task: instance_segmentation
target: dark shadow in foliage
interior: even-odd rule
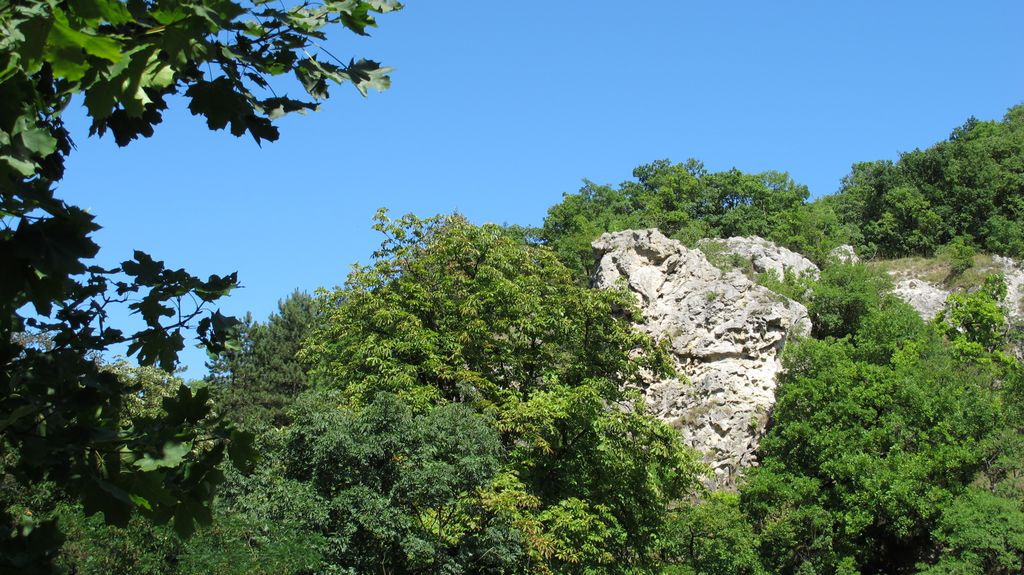
[[[339,406],[336,394],[311,394],[296,405],[295,421],[289,429],[285,445],[287,477],[310,485],[329,508],[329,519],[324,532],[329,541],[326,560],[332,564],[361,573],[381,572],[412,573],[469,573],[479,559],[497,562],[499,570],[510,567],[522,559],[522,545],[508,547],[506,540],[517,540],[513,531],[500,532],[480,516],[480,494],[498,472],[502,447],[492,422],[463,405],[448,404],[417,415],[393,394],[378,394],[358,413]],[[503,550],[504,556],[494,556],[495,549]]]
[[[840,337],[857,333],[863,318],[870,312],[893,301],[893,296],[887,293],[891,287],[891,280],[880,272],[874,271],[861,264],[845,264],[841,263],[826,267],[821,273],[819,279],[813,286],[808,311],[811,319],[813,336],[817,338]]]

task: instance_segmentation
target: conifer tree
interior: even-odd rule
[[[237,351],[228,351],[222,354],[210,366],[214,372],[210,379],[211,383],[220,384],[220,409],[227,418],[244,427],[257,428],[268,425],[281,426],[288,422],[286,410],[297,395],[308,386],[307,372],[296,356],[317,317],[314,299],[308,294],[297,290],[278,303],[278,312],[271,315],[265,323],[254,323],[249,316],[243,323],[242,347]]]

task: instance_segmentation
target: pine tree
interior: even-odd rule
[[[220,389],[219,407],[228,419],[243,427],[258,428],[269,425],[280,426],[288,423],[287,408],[298,394],[307,387],[308,381],[306,372],[296,355],[317,316],[315,302],[310,295],[297,290],[278,303],[278,312],[271,315],[265,323],[253,322],[251,316],[243,322],[241,350],[223,354],[209,365],[212,373],[208,380]]]

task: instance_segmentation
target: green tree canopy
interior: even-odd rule
[[[639,399],[624,388],[639,381],[639,367],[665,370],[664,354],[653,342],[633,330],[628,320],[635,312],[635,302],[626,290],[597,291],[581,288],[548,248],[521,244],[497,226],[471,226],[458,216],[423,221],[409,216],[392,223],[381,213],[376,227],[388,236],[373,265],[356,269],[343,289],[321,293],[325,322],[303,352],[324,388],[337,390],[340,404],[357,410],[382,392],[395,394],[420,414],[451,403],[465,404],[491,418],[500,434],[502,468],[487,500],[492,512],[516,527],[535,568],[575,573],[597,568],[616,572],[648,562],[668,503],[695,489],[698,466],[675,430],[643,413]]]
[[[751,470],[749,482],[742,488],[742,505],[758,532],[765,563],[778,573],[840,573],[855,567],[861,573],[913,573],[917,563],[931,564],[941,537],[953,537],[953,516],[945,515],[972,482],[985,475],[992,462],[1010,453],[997,438],[1013,424],[1004,399],[1004,390],[1019,385],[1020,367],[1014,362],[985,360],[984,353],[965,357],[932,326],[926,326],[902,305],[870,307],[853,339],[806,340],[787,348],[771,429],[759,447],[764,466]]]
[[[856,163],[834,199],[834,207],[841,220],[858,228],[863,251],[885,257],[912,255],[930,255],[939,247],[958,237],[969,238],[975,246],[991,252],[1012,255],[1024,254],[1024,230],[1021,226],[1024,206],[1024,105],[1009,109],[1002,121],[980,121],[972,118],[955,130],[948,139],[929,148],[902,154],[897,162],[883,161]]]
[[[578,193],[565,195],[560,203],[550,208],[539,237],[558,253],[558,257],[583,278],[594,264],[590,243],[602,233],[634,228],[656,228],[671,237],[690,244],[700,238],[758,235],[805,252],[823,256],[839,237],[838,230],[838,220],[824,207],[804,204],[809,194],[807,187],[794,182],[787,174],[772,171],[755,174],[747,174],[735,169],[723,172],[708,172],[700,162],[692,159],[680,165],[663,160],[637,167],[632,173],[636,181],[627,181],[614,188],[587,181]]]
[[[484,494],[500,467],[501,444],[493,423],[463,404],[450,403],[417,415],[395,396],[381,392],[357,412],[341,408],[328,394],[309,394],[298,406],[295,423],[289,428],[285,442],[285,477],[310,485],[325,508],[327,521],[318,526],[328,541],[326,562],[356,572],[453,573],[468,572],[479,559],[496,563],[499,570],[524,562],[524,547],[510,524],[502,525],[482,509]]]
[[[767,575],[758,552],[757,537],[747,519],[739,508],[739,499],[735,493],[715,492],[703,500],[692,505],[681,505],[671,513],[661,537],[662,543],[661,555],[665,565],[663,572],[667,575],[709,575],[724,574],[749,575]]]

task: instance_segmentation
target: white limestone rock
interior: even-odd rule
[[[654,230],[632,230],[602,235],[593,245],[600,263],[593,279],[596,287],[607,288],[622,280],[637,297],[645,318],[638,328],[656,338],[667,339],[678,371],[689,380],[651,380],[643,391],[646,402],[653,413],[677,427],[689,444],[702,453],[715,472],[713,487],[732,487],[741,469],[757,463],[754,454],[775,399],[776,376],[781,369],[779,355],[787,340],[811,332],[806,307],[754,283],[738,271],[724,272],[711,264],[700,250],[690,249]]]
[[[1020,320],[1024,315],[1024,300],[1024,273],[1021,262],[1008,257],[996,255],[992,259],[1001,269],[1007,289],[1004,306],[1009,320]]]
[[[772,270],[781,280],[787,270],[798,276],[808,276],[817,278],[820,271],[816,265],[802,255],[757,236],[732,237],[724,239],[708,238],[697,242],[698,248],[706,248],[712,246],[718,246],[724,253],[737,255],[749,261],[755,273],[764,273]]]
[[[928,281],[913,277],[905,272],[890,272],[896,282],[892,293],[910,305],[926,320],[931,320],[943,310],[948,296],[953,292]],[[993,255],[994,266],[979,271],[985,274],[991,273],[1003,275],[1007,290],[1003,306],[1008,320],[1014,323],[1020,322],[1024,317],[1024,271],[1020,262],[1008,257]]]
[[[946,301],[951,292],[924,280],[913,278],[905,278],[896,282],[892,293],[913,307],[926,321],[931,320],[943,310]]]
[[[861,262],[852,245],[844,244],[832,249],[829,255],[830,259],[845,264],[855,264]]]

